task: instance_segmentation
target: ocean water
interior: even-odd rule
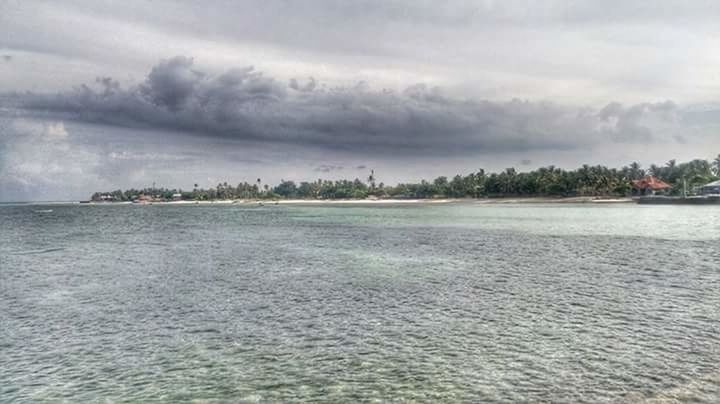
[[[446,205],[350,206],[162,206],[0,205],[0,402],[237,402],[356,402],[360,401],[613,403],[618,402],[720,402],[720,207],[608,205],[485,205],[463,203]]]

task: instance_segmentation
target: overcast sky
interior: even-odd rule
[[[86,199],[92,191],[158,185],[191,189],[194,183],[207,187],[221,182],[299,180],[366,177],[370,168],[386,183],[515,166],[521,171],[551,164],[569,169],[584,163],[620,166],[636,160],[646,165],[671,159],[712,158],[720,152],[720,1],[588,1],[268,1],[38,1],[0,0],[0,201]]]

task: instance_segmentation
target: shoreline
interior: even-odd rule
[[[143,203],[135,203],[126,201],[120,202],[75,202],[84,205],[137,205],[141,206],[148,205],[255,205],[365,205],[416,204],[438,204],[463,203],[485,205],[528,204],[585,204],[590,203],[609,204],[636,203],[634,199],[627,197],[608,198],[602,197],[584,196],[580,197],[504,197],[476,199],[472,198],[449,198],[427,199],[290,199],[268,200],[259,199],[233,200],[191,201],[187,200],[177,201],[158,201]]]

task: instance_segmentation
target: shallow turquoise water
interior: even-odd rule
[[[616,402],[661,399],[711,403],[720,401],[720,207],[608,205],[481,205],[467,203],[446,205],[360,206],[102,206],[50,205],[0,206],[0,401],[46,402],[238,400],[268,402],[384,400],[506,402],[531,401],[568,402]]]

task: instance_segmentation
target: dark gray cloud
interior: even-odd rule
[[[3,61],[8,62],[12,61],[12,55],[7,54],[3,54],[2,57]]]
[[[671,121],[678,108],[673,102],[647,103],[626,106],[613,102],[598,111],[567,107],[551,102],[532,102],[515,99],[507,102],[477,101],[446,96],[440,88],[418,83],[399,92],[384,89],[374,90],[365,81],[346,87],[326,87],[311,78],[303,82],[296,80],[284,83],[262,74],[252,67],[236,68],[214,75],[195,69],[191,58],[180,56],[158,63],[141,84],[125,88],[111,78],[98,78],[94,86],[82,85],[72,91],[55,94],[29,93],[15,95],[23,110],[60,114],[66,119],[124,127],[141,127],[189,133],[199,136],[299,145],[331,150],[364,153],[429,155],[470,154],[510,151],[587,148],[599,143],[616,142],[652,142],[656,136],[647,122]]]
[[[290,79],[288,87],[297,91],[310,92],[315,89],[317,85],[317,81],[311,76],[305,84],[300,84],[298,80],[295,78]]]
[[[318,166],[313,170],[317,172],[328,173],[336,171],[340,171],[344,169],[344,166],[334,165],[323,164]]]
[[[652,142],[654,136],[651,128],[643,124],[643,119],[649,115],[651,115],[656,119],[667,122],[671,122],[676,118],[678,109],[676,104],[671,101],[667,101],[659,103],[642,103],[626,107],[619,103],[614,102],[607,105],[599,112],[598,116],[603,122],[612,123],[614,130],[609,131],[613,140],[621,142]]]

